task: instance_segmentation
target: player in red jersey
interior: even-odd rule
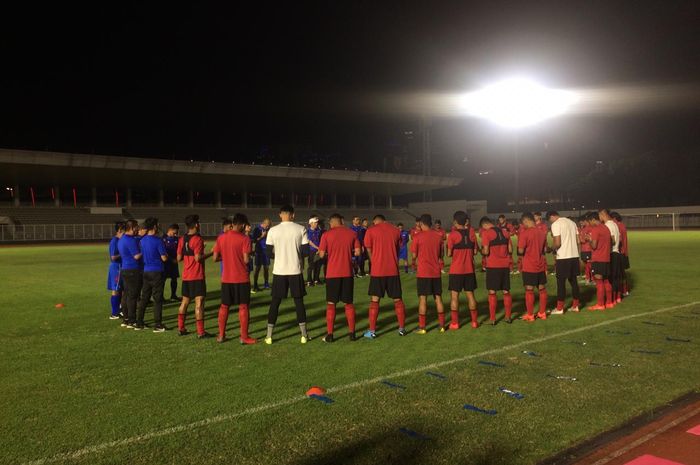
[[[546,261],[545,257],[546,247],[546,236],[537,227],[532,213],[527,212],[522,214],[521,219],[524,229],[518,238],[518,254],[522,259],[522,275],[525,288],[525,298],[527,313],[522,319],[529,322],[535,322],[534,310],[535,298],[533,289],[538,288],[539,292],[539,311],[536,316],[541,319],[546,319],[547,294],[546,285]]]
[[[547,222],[543,220],[542,212],[537,211],[532,214],[535,220],[535,227],[540,233],[544,235],[545,245],[548,249],[548,242],[549,226]],[[546,266],[545,272],[549,272],[549,265],[547,262],[547,258],[545,254],[545,268]],[[553,269],[549,274],[554,275]]]
[[[213,255],[205,252],[205,244],[199,233],[200,226],[198,215],[189,215],[184,220],[189,231],[179,239],[177,253],[177,260],[184,262],[182,277],[182,299],[178,314],[178,328],[180,336],[188,334],[185,323],[187,309],[193,298],[195,302],[195,314],[198,339],[212,337],[204,329],[204,304],[206,293],[205,268],[205,260]]]
[[[364,244],[372,261],[368,294],[371,298],[369,309],[369,330],[365,332],[364,337],[372,339],[376,338],[376,324],[378,316],[380,298],[386,295],[393,299],[395,311],[399,326],[399,336],[406,336],[405,325],[405,307],[402,297],[402,292],[398,266],[398,252],[401,242],[400,233],[398,228],[387,222],[383,215],[379,214],[373,218],[373,226],[367,229],[364,240]]]
[[[441,295],[442,291],[441,282],[441,270],[440,260],[443,255],[443,236],[441,232],[432,228],[432,219],[430,214],[424,214],[420,216],[421,232],[410,245],[412,255],[417,264],[417,292],[419,299],[419,328],[416,334],[426,334],[427,296],[433,296],[436,304],[440,328],[440,332],[445,332],[445,321],[444,308]]]
[[[591,271],[591,263],[592,249],[590,243],[587,238],[591,231],[591,227],[588,220],[588,216],[584,215],[579,219],[579,239],[581,246],[581,259],[584,264],[584,274],[585,284],[589,285],[593,283],[593,279]]]
[[[629,257],[628,240],[627,229],[620,214],[617,212],[612,212],[610,215],[618,226],[620,233],[620,239],[619,252],[622,256],[622,280],[622,297],[629,296],[629,283],[627,277],[626,271],[630,266]]]
[[[445,248],[445,242],[447,239],[447,235],[446,231],[442,227],[441,220],[437,219],[434,222],[434,230],[440,233],[443,245],[442,252],[444,254]],[[444,268],[445,265],[444,260],[444,255],[442,255],[441,255],[439,260],[441,273],[445,273]]]
[[[588,219],[591,229],[586,238],[592,247],[592,273],[595,280],[597,293],[597,304],[593,306],[588,307],[588,310],[603,310],[613,307],[612,294],[612,285],[610,281],[610,263],[612,247],[612,236],[610,231],[605,225],[601,223],[597,213],[593,212],[588,215]]]
[[[459,294],[464,291],[466,296],[471,318],[471,327],[478,328],[477,315],[477,305],[474,295],[474,291],[477,287],[476,277],[474,267],[474,256],[478,248],[477,238],[474,230],[469,224],[469,217],[465,211],[456,211],[453,216],[453,228],[447,239],[447,255],[452,258],[449,271],[449,282],[448,286],[451,296],[450,306],[451,314],[450,330],[455,330],[459,328]]]
[[[251,292],[250,279],[248,264],[250,260],[251,246],[251,240],[244,232],[248,220],[246,215],[238,213],[232,218],[230,228],[219,236],[213,249],[214,262],[222,261],[221,292],[221,303],[218,316],[219,335],[216,342],[222,343],[226,340],[225,333],[230,307],[238,304],[240,329],[240,344],[255,344],[256,340],[248,336],[250,296]]]
[[[352,256],[359,257],[361,253],[361,246],[356,233],[343,224],[343,218],[340,214],[336,213],[329,217],[330,230],[321,236],[318,255],[323,259],[327,257],[326,282],[326,299],[327,303],[326,312],[327,333],[323,340],[325,342],[334,342],[334,325],[336,313],[336,306],[339,301],[343,301],[345,313],[348,325],[350,341],[355,341],[355,319],[356,315],[353,301],[354,285]]]
[[[512,320],[512,296],[510,292],[510,272],[509,265],[512,261],[512,243],[508,231],[499,226],[495,226],[488,217],[483,217],[480,221],[480,225],[484,232],[482,236],[482,253],[486,258],[486,285],[488,292],[488,297],[490,321],[493,326],[496,322],[496,314],[498,303],[497,291],[502,291],[505,311],[505,321],[510,324]]]
[[[498,216],[498,222],[497,226],[503,231],[504,235],[507,235],[508,238],[514,235],[515,229],[513,225],[507,222],[505,215],[502,214]],[[509,271],[512,275],[514,272],[514,265],[513,258],[511,252],[509,263]]]

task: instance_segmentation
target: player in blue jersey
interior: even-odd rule
[[[110,301],[111,307],[111,312],[110,319],[115,320],[121,317],[120,307],[122,287],[120,278],[121,264],[121,259],[118,248],[118,241],[123,236],[125,229],[125,222],[119,221],[114,225],[115,234],[110,241],[109,246],[110,264],[108,268],[107,288],[111,293]]]
[[[146,304],[153,298],[154,306],[153,312],[154,318],[154,325],[153,332],[158,333],[166,330],[162,323],[163,290],[164,284],[163,274],[164,264],[168,259],[164,243],[161,237],[157,235],[158,231],[158,218],[150,217],[145,219],[144,226],[147,232],[141,239],[140,244],[144,269],[142,283],[142,289],[137,311],[135,330],[141,330],[145,329],[144,318]]]
[[[269,218],[265,218],[262,222],[253,229],[253,237],[255,253],[255,267],[252,293],[259,292],[258,281],[260,270],[263,269],[264,281],[264,289],[269,289],[269,270],[270,260],[266,250],[266,244],[267,234],[270,228],[271,222]]]
[[[121,268],[120,275],[123,285],[123,289],[125,300],[125,306],[124,319],[121,326],[132,330],[136,324],[136,309],[142,282],[142,277],[143,273],[140,264],[142,256],[138,241],[134,238],[138,230],[138,225],[137,221],[132,219],[126,222],[124,235],[119,239],[117,246],[121,262]]]
[[[174,223],[169,226],[163,239],[168,259],[164,265],[164,284],[166,279],[170,279],[170,300],[180,301],[182,299],[177,296],[178,279],[180,275],[177,259],[177,252],[179,228],[178,224]]]
[[[403,260],[404,269],[405,273],[409,274],[408,246],[410,237],[409,231],[405,230],[403,223],[398,223],[397,226],[400,232],[401,243],[398,256],[399,265],[400,267]]]

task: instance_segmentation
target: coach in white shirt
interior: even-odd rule
[[[566,280],[571,284],[573,301],[569,310],[575,312],[579,312],[579,289],[577,280],[579,273],[579,240],[578,229],[575,222],[565,217],[561,217],[556,211],[549,211],[546,216],[551,225],[551,232],[553,239],[553,244],[552,248],[556,256],[555,266],[557,286],[557,308],[550,313],[556,315],[564,314],[564,301],[566,297]]]
[[[273,277],[271,296],[271,302],[268,316],[267,335],[265,339],[265,344],[272,344],[272,336],[281,302],[290,292],[295,304],[297,319],[301,333],[301,343],[305,344],[308,340],[306,325],[306,313],[303,298],[306,294],[302,271],[303,273],[302,246],[308,244],[307,232],[304,227],[294,222],[294,208],[290,205],[285,205],[280,210],[281,223],[269,229],[266,240],[266,247],[274,252]]]

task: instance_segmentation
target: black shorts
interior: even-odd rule
[[[382,298],[385,294],[392,299],[398,299],[402,298],[402,291],[400,277],[398,276],[370,277],[368,292],[368,296],[376,296]]]
[[[510,279],[510,268],[486,268],[486,289],[492,291],[510,291],[511,286]]]
[[[477,284],[476,277],[475,273],[471,273],[467,274],[449,274],[448,285],[448,290],[457,292],[468,291],[470,292],[475,290],[477,288]]]
[[[592,268],[591,266],[592,271],[591,271],[593,275],[601,275],[603,279],[608,279],[610,276],[610,262],[592,262]]]
[[[580,252],[581,260],[585,262],[589,262],[591,260],[592,256],[592,252]]]
[[[337,278],[326,278],[326,301],[328,302],[337,303],[341,301],[347,304],[353,304],[354,282],[354,277],[339,277]]]
[[[251,287],[249,282],[245,283],[221,283],[221,304],[230,306],[232,305],[249,304],[250,302],[250,297]]]
[[[547,281],[546,272],[526,272],[522,271],[522,280],[524,285],[527,286],[537,287],[541,285],[546,285]]]
[[[627,255],[623,255],[622,257],[623,265],[623,269],[626,270],[630,268],[630,265],[629,258]]]
[[[181,293],[183,297],[189,298],[202,297],[206,296],[206,280],[195,280],[193,281],[182,281]]]
[[[580,270],[580,262],[578,258],[569,258],[567,259],[557,259],[555,262],[555,271],[558,278],[572,279],[576,279],[579,274]]]
[[[294,275],[277,275],[273,274],[273,278],[271,294],[272,298],[286,298],[289,292],[293,298],[303,298],[306,294],[304,280],[302,274]]]
[[[442,287],[441,278],[422,278],[418,277],[416,282],[417,292],[417,296],[433,296],[442,294]]]

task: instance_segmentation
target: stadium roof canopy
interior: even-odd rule
[[[263,192],[307,192],[331,194],[355,194],[400,195],[450,187],[459,185],[462,179],[458,178],[375,172],[209,162],[173,160],[146,158],[0,149],[0,177],[3,186],[23,186],[32,185],[131,188],[195,190],[233,190]]]

